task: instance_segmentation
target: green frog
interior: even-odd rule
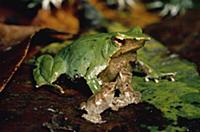
[[[130,104],[140,102],[141,96],[139,92],[134,90],[132,86],[133,63],[139,67],[146,74],[145,81],[153,80],[157,83],[159,79],[165,78],[169,79],[174,82],[175,73],[166,73],[158,74],[154,71],[147,65],[146,65],[141,61],[137,59],[137,50],[143,47],[146,41],[150,40],[150,37],[146,36],[139,27],[137,27],[126,32],[102,33],[91,35],[83,36],[73,42],[60,51],[60,52],[53,57],[50,55],[43,55],[39,57],[36,61],[36,67],[33,71],[34,78],[36,82],[36,87],[39,87],[43,85],[50,85],[55,87],[59,89],[61,93],[65,93],[63,89],[55,83],[58,77],[63,74],[68,76],[72,80],[76,78],[84,78],[93,94],[87,101],[82,103],[80,108],[86,111],[87,113],[82,115],[82,117],[91,122],[96,123],[102,123],[106,122],[102,119],[100,114],[105,110],[109,108],[116,111],[120,108],[122,108]]]

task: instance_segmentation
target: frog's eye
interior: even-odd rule
[[[114,42],[119,46],[123,46],[126,42],[126,41],[123,36],[119,35],[118,35],[114,38]]]

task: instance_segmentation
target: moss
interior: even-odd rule
[[[194,64],[180,58],[176,55],[169,55],[169,51],[161,44],[153,40],[144,46],[145,47],[138,52],[138,58],[146,63],[155,69],[159,72],[177,72],[176,78],[176,82],[171,82],[167,80],[162,80],[157,84],[152,81],[148,82],[144,82],[144,77],[140,77],[136,76],[133,77],[133,85],[134,89],[141,91],[142,95],[142,100],[154,105],[155,107],[159,109],[163,112],[165,117],[174,122],[172,123],[176,125],[178,117],[181,117],[189,119],[195,119],[200,118],[200,77],[197,72]],[[167,129],[173,129],[171,126]]]

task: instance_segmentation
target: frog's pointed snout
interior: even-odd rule
[[[143,36],[145,37],[141,37],[137,39],[135,39],[139,42],[137,44],[138,48],[142,48],[145,44],[148,44],[146,42],[151,40],[151,37],[147,36]]]
[[[146,42],[145,40],[139,40],[141,41],[137,41],[133,44],[135,45],[135,49],[139,49],[143,47],[144,47],[144,46]]]

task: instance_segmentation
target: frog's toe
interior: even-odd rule
[[[175,81],[175,77],[173,76],[169,76],[166,78],[170,81],[174,82]]]
[[[146,75],[145,80],[147,82],[149,82],[150,81],[148,77]]]
[[[156,83],[159,83],[159,80],[158,79],[154,79],[155,84]]]
[[[81,103],[79,108],[82,110],[85,110],[86,106],[86,102],[83,102]]]
[[[65,93],[64,89],[60,86],[56,84],[54,84],[55,88],[60,92],[58,93],[64,94]]]
[[[170,77],[170,81],[174,82],[175,80],[175,78],[174,77]]]

